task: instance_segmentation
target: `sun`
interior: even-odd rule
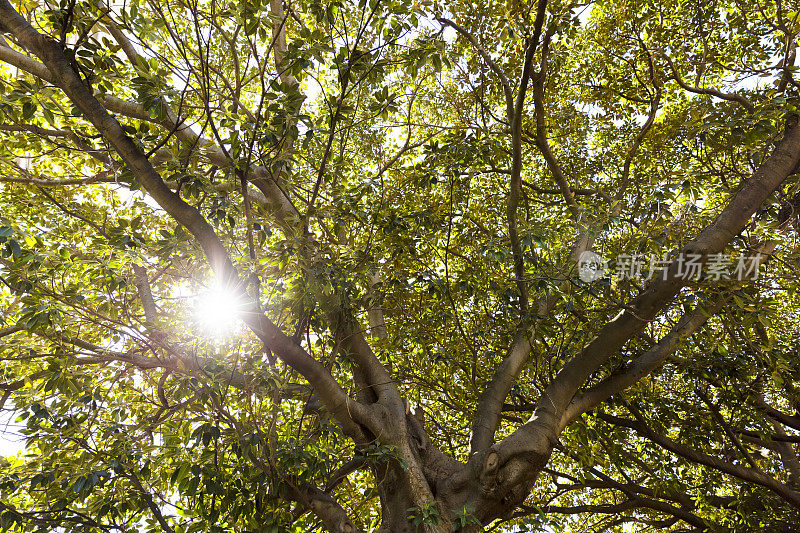
[[[197,296],[194,305],[194,313],[195,319],[203,334],[216,339],[222,339],[236,332],[242,326],[242,319],[245,303],[241,295],[229,288],[215,285]]]

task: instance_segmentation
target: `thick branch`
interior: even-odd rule
[[[287,52],[286,31],[286,23],[287,17],[284,12],[283,5],[283,0],[270,0],[270,10],[274,18],[272,22],[273,52],[276,68],[279,73],[279,79],[284,83],[291,85],[296,85],[297,81],[294,77],[286,73],[287,65],[283,64]]]
[[[527,41],[522,76],[516,102],[508,119],[511,126],[512,160],[510,185],[506,215],[510,242],[513,256],[515,277],[520,299],[520,310],[525,314],[528,309],[528,292],[525,277],[525,266],[517,226],[517,213],[521,188],[521,176],[523,164],[522,157],[522,121],[525,98],[531,74],[533,59],[536,43],[532,41]],[[540,10],[543,19],[545,0],[540,0]],[[539,25],[537,35],[542,29]]]
[[[156,317],[156,305],[152,295],[152,292],[149,281],[146,268],[135,263],[133,266],[135,281],[139,294],[142,306],[145,313],[146,320],[152,323]]]
[[[547,120],[545,106],[545,86],[547,78],[547,49],[549,41],[552,35],[549,31],[544,40],[540,68],[533,86],[533,98],[536,123],[536,134],[534,140],[535,144],[544,158],[548,168],[560,191],[569,210],[576,222],[581,222],[581,211],[573,195],[572,190],[565,176],[561,166],[558,162],[549,145],[548,136]],[[555,24],[550,31],[555,30]]]
[[[755,398],[756,406],[760,409],[768,416],[778,422],[794,429],[800,431],[800,416],[794,415],[790,415],[772,407],[763,400],[763,398],[757,397]]]
[[[684,315],[670,332],[654,346],[638,357],[624,369],[610,376],[601,382],[574,398],[564,413],[560,425],[561,430],[582,414],[592,409],[607,399],[632,385],[657,368],[677,349],[684,340],[706,322],[710,316],[721,307],[721,299],[710,309],[697,309],[693,313]]]
[[[312,485],[304,485],[299,487],[290,487],[292,498],[312,512],[323,521],[326,530],[332,533],[357,533],[361,531],[350,519],[345,511],[340,504],[333,499],[331,495]]]
[[[783,61],[783,72],[777,88],[778,92],[785,92],[789,84],[793,79],[793,73],[792,68],[795,64],[797,54],[796,35],[787,34],[787,49],[785,57]]]
[[[502,453],[511,455],[527,450],[531,450],[531,446],[545,446],[556,437],[561,426],[560,422],[565,410],[577,391],[591,374],[597,371],[603,363],[663,310],[688,281],[676,276],[680,265],[677,258],[668,268],[666,273],[656,279],[616,317],[605,325],[596,336],[582,351],[567,362],[544,392],[536,410],[528,422],[497,446]],[[731,199],[728,204],[716,218],[679,252],[684,255],[697,254],[704,258],[709,254],[721,252],[734,236],[742,231],[750,218],[784,180],[793,173],[800,159],[800,129],[797,116],[792,116],[787,122],[786,132],[771,155],[767,157],[753,175]]]
[[[773,438],[774,442],[774,446],[789,474],[789,484],[796,490],[800,489],[800,462],[794,448],[790,442],[790,438],[797,442],[799,438],[788,436],[783,428],[780,424],[773,420],[772,424],[776,433]]]

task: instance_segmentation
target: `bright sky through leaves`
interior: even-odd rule
[[[219,285],[215,285],[193,298],[193,318],[200,327],[201,334],[217,339],[222,339],[235,333],[238,328],[242,326],[241,320],[245,303],[240,295],[229,289]]]

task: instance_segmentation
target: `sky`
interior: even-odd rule
[[[19,415],[14,411],[4,411],[0,412],[0,456],[9,456],[14,455],[24,448],[24,444],[23,436],[16,432],[19,430],[25,425],[13,421]]]

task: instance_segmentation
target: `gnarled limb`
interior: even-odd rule
[[[361,531],[352,521],[344,509],[329,493],[309,484],[297,486],[289,486],[290,496],[296,501],[319,518],[325,526],[326,530],[332,533],[358,533]]]

